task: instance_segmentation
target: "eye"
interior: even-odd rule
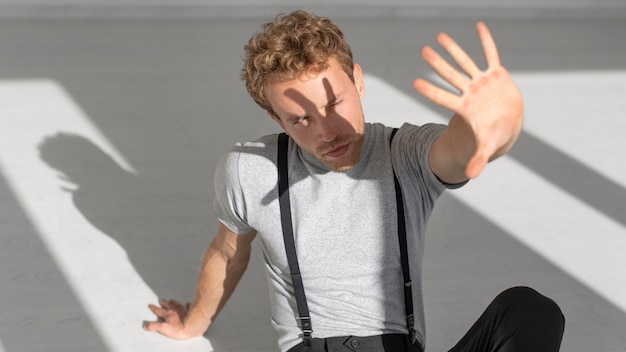
[[[308,124],[309,120],[309,116],[303,116],[297,119],[292,123],[295,125],[302,125],[306,126]]]
[[[331,109],[337,106],[338,105],[339,105],[344,101],[342,100],[338,100],[333,102],[328,105],[328,109]]]

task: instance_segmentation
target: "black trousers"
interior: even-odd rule
[[[506,290],[497,296],[466,334],[449,352],[555,352],[559,351],[564,329],[565,319],[558,305],[552,300],[527,287],[515,287]],[[366,337],[350,336],[336,337],[325,339],[313,338],[311,346],[306,346],[302,343],[291,348],[288,352],[381,352],[385,351],[402,352],[423,352],[422,347],[417,344],[412,345],[407,335],[391,335]]]

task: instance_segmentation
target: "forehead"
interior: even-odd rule
[[[297,78],[270,83],[267,88],[268,99],[273,108],[276,113],[282,113],[298,114],[313,108],[317,109],[321,108],[341,95],[353,84],[349,77],[338,63],[334,60],[330,60],[328,68],[318,73],[310,72],[302,75]]]

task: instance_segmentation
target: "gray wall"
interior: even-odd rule
[[[324,14],[328,13],[338,17],[378,16],[382,15],[404,17],[439,16],[452,17],[472,15],[489,16],[527,17],[544,17],[548,16],[567,17],[626,17],[626,0],[445,0],[318,0],[314,1],[276,0],[261,1],[257,0],[100,0],[0,0],[0,15],[9,16],[54,15],[66,16],[98,15],[111,16],[158,16],[162,15],[222,17],[226,16],[241,17],[257,17],[273,15],[277,10],[296,8],[304,8]]]

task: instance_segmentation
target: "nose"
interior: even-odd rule
[[[338,133],[336,124],[331,114],[327,114],[326,116],[320,116],[317,120],[317,131],[319,139],[323,142],[331,142],[337,137]]]

